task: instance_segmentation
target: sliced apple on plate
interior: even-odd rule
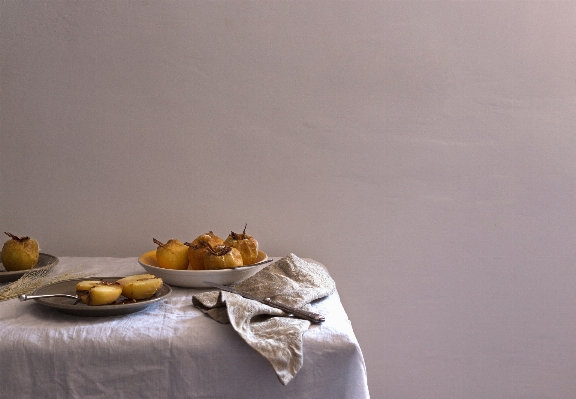
[[[117,300],[122,294],[123,287],[120,284],[112,282],[113,283],[96,280],[88,280],[79,282],[76,287],[76,292],[79,298],[82,302],[92,306],[105,305],[111,304]]]
[[[122,295],[126,297],[126,298],[138,300],[147,299],[153,296],[163,284],[162,279],[150,274],[139,274],[125,277],[116,281],[122,288]]]

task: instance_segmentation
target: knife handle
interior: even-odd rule
[[[296,317],[304,319],[309,321],[313,323],[321,323],[326,320],[323,315],[305,310],[296,308],[274,301],[269,298],[264,298],[261,302],[269,306],[277,308]]]

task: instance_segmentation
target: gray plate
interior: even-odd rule
[[[143,310],[154,303],[165,299],[171,294],[172,290],[167,284],[163,284],[151,299],[141,300],[134,303],[94,306],[90,306],[71,298],[61,297],[41,298],[35,299],[36,302],[45,306],[51,307],[63,313],[77,316],[100,317],[122,315],[133,313]],[[69,280],[48,285],[38,289],[30,295],[59,294],[65,294],[76,295],[76,286],[79,281],[88,280],[100,280],[115,281],[123,277],[90,277],[86,278]]]
[[[7,283],[12,282],[17,280],[30,270],[14,271],[6,271],[2,264],[0,268],[0,283]],[[47,268],[53,265],[55,265],[60,261],[57,257],[43,253],[40,253],[38,263],[33,269],[40,269]]]

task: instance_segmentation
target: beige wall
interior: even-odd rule
[[[426,398],[534,397],[571,397],[574,354],[573,314],[552,305],[574,302],[575,217],[576,137],[576,5],[572,2],[405,2],[55,1],[4,1],[0,1],[0,230],[36,236],[45,252],[59,256],[136,256],[153,247],[152,238],[189,240],[210,229],[221,235],[242,229],[245,223],[267,253],[279,257],[291,252],[323,262],[331,271],[365,355],[372,397]],[[531,324],[562,326],[562,331],[534,330],[535,341],[521,334]],[[549,342],[563,333],[565,348]]]

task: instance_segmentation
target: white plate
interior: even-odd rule
[[[233,269],[213,270],[177,270],[160,268],[157,263],[156,256],[156,250],[152,250],[140,256],[138,262],[147,272],[163,279],[164,283],[175,286],[191,288],[197,288],[210,287],[203,282],[207,281],[223,285],[227,285],[235,283],[253,275],[265,266],[270,262],[267,255],[263,252],[259,251],[256,263],[251,265],[239,267]]]

